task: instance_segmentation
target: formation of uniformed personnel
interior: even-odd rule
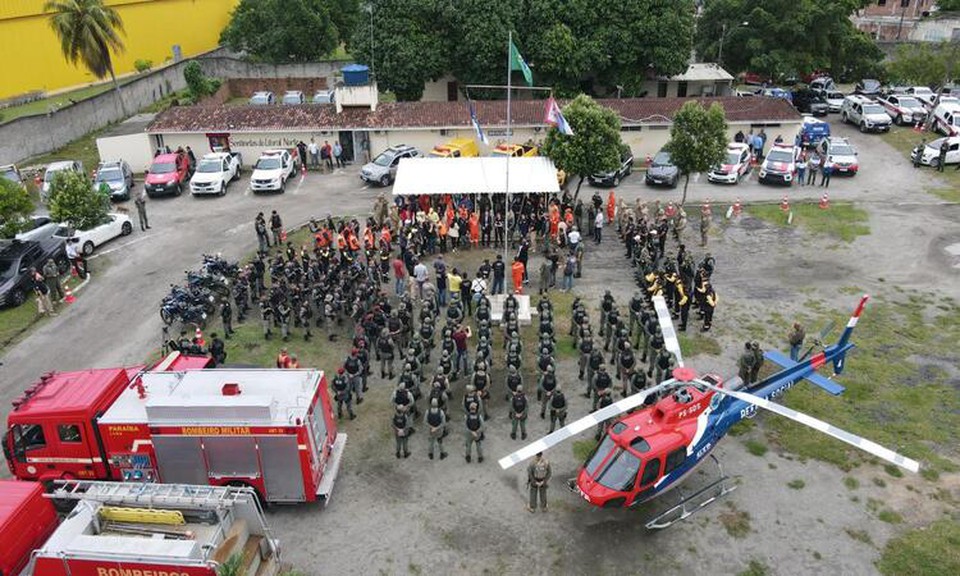
[[[523,391],[522,385],[517,385],[513,391],[510,399],[511,439],[516,440],[518,426],[520,430],[522,440],[527,439],[526,423],[528,412],[528,405],[526,397]]]
[[[345,374],[345,369],[342,367],[338,369],[337,374],[333,379],[332,386],[334,394],[334,398],[337,404],[337,411],[338,419],[342,419],[345,407],[350,418],[355,420],[356,416],[352,408],[352,392],[349,380]]]
[[[428,430],[429,445],[428,456],[431,460],[434,459],[435,449],[439,450],[439,459],[445,459],[447,454],[443,447],[443,439],[446,434],[446,415],[440,406],[438,398],[432,397],[430,401],[430,408],[425,412],[424,420]]]
[[[548,508],[547,501],[547,493],[548,483],[552,475],[552,470],[549,462],[540,451],[528,465],[527,474],[527,482],[529,489],[529,503],[526,509],[531,513],[536,510],[538,502],[542,511],[546,512]]]
[[[392,424],[394,432],[396,447],[396,458],[407,458],[411,454],[409,450],[408,443],[409,436],[412,429],[409,425],[409,421],[406,414],[397,409],[392,418]]]

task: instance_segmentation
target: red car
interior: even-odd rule
[[[146,174],[144,184],[148,196],[152,197],[166,195],[181,195],[184,188],[188,183],[191,175],[189,159],[185,153],[174,153],[160,154],[154,158],[149,169]]]

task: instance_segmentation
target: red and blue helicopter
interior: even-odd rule
[[[739,377],[725,381],[713,374],[697,375],[693,369],[684,366],[678,341],[666,302],[659,296],[653,299],[666,347],[675,355],[679,367],[673,370],[672,378],[579,419],[501,459],[499,465],[507,469],[559,443],[612,418],[625,414],[607,428],[605,435],[570,484],[571,488],[590,504],[604,508],[627,508],[649,501],[675,488],[709,457],[718,466],[718,479],[690,494],[680,492],[680,503],[647,522],[647,528],[664,528],[687,517],[734,489],[712,451],[733,425],[745,418],[753,417],[760,407],[805,425],[913,472],[919,471],[919,463],[875,443],[815,418],[771,401],[803,379],[832,394],[839,396],[845,389],[815,371],[832,362],[834,375],[842,373],[846,354],[855,346],[849,339],[869,298],[864,294],[838,341],[808,358],[811,348],[800,361],[795,361],[776,351],[765,352],[765,358],[781,366],[782,370],[747,388]]]

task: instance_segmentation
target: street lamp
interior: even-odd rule
[[[727,24],[725,21],[722,25],[722,31],[719,46],[717,58],[717,64],[722,66],[722,55],[723,45],[727,31]],[[745,27],[749,26],[749,21],[744,21],[739,24],[739,27]]]

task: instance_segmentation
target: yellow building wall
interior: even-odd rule
[[[126,34],[122,38],[127,50],[113,58],[114,68],[118,76],[135,70],[133,64],[138,59],[152,60],[156,67],[173,56],[173,45],[179,44],[184,58],[216,48],[222,30],[229,21],[229,14],[239,0],[105,0],[106,4],[115,8],[123,21]],[[75,66],[66,62],[61,52],[59,42],[49,24],[49,14],[43,14],[44,0],[0,0],[0,51],[4,70],[0,77],[0,99],[36,90],[52,91],[74,86],[88,85],[98,80],[81,65]]]

